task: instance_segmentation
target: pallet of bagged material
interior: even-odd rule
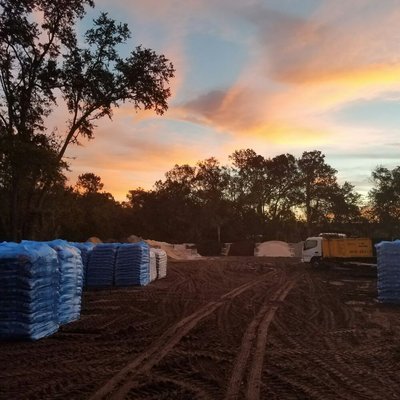
[[[121,244],[109,243],[99,243],[92,250],[87,269],[87,287],[109,287],[114,285],[114,279],[115,261],[118,248]]]
[[[157,279],[157,262],[156,255],[154,251],[154,249],[150,248],[150,262],[149,266],[150,282],[151,282]]]
[[[376,245],[377,253],[377,280],[378,300],[383,303],[389,303],[400,304],[400,240],[391,242],[385,241]]]
[[[154,251],[156,258],[157,280],[166,277],[167,273],[167,254],[164,250],[156,248],[151,249]]]
[[[36,340],[50,335],[56,332],[59,327],[58,317],[59,305],[59,284],[60,276],[57,253],[46,244],[34,243],[30,244],[0,243],[0,339],[25,339]]]
[[[65,324],[80,319],[82,293],[83,287],[83,264],[80,250],[63,240],[59,240],[59,239],[46,243],[57,252],[60,272],[60,293],[59,316],[59,324]]]
[[[148,244],[142,241],[143,242],[121,244],[117,253],[115,265],[115,286],[130,286],[135,285],[146,286],[150,281],[150,249]]]
[[[84,288],[87,284],[87,271],[90,258],[91,254],[92,251],[95,246],[95,244],[91,242],[67,242],[71,245],[79,249],[81,253],[82,262],[83,266],[83,286]]]

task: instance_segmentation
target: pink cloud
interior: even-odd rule
[[[176,163],[194,163],[206,155],[205,148],[216,157],[225,156],[235,149],[253,146],[266,151],[282,151],[309,146],[333,146],[339,138],[345,139],[349,133],[361,138],[364,130],[352,130],[333,121],[330,112],[360,99],[377,98],[388,90],[400,90],[400,43],[398,36],[400,17],[397,1],[378,2],[369,0],[337,1],[321,1],[318,9],[306,19],[268,9],[255,0],[206,2],[198,0],[161,2],[153,0],[116,0],[115,4],[126,11],[127,19],[134,21],[131,27],[140,42],[163,53],[174,62],[178,76],[171,82],[173,95],[168,112],[160,120],[151,112],[134,112],[128,105],[115,110],[113,123],[101,122],[94,141],[84,148],[75,149],[69,154],[79,156],[71,163],[75,174],[97,170],[106,184],[106,189],[123,195],[136,184],[149,187]],[[195,32],[204,32],[232,38],[246,45],[247,66],[230,87],[217,87],[187,100],[182,98],[182,93],[190,93],[191,78],[185,45],[188,36]],[[211,141],[202,137],[192,142],[185,140],[171,129],[166,128],[170,120],[191,122],[212,129],[218,134],[230,135],[230,141],[221,148]],[[163,33],[157,36],[152,33],[152,25]],[[236,27],[245,25],[248,31],[242,31]],[[141,123],[151,123],[146,130]],[[108,6],[109,2],[101,0],[100,4]],[[275,3],[267,0],[266,5]]]
[[[257,25],[259,45],[265,48],[264,61],[268,72],[274,77],[287,83],[298,83],[326,80],[332,75],[344,73],[348,71],[368,68],[372,65],[400,64],[400,43],[393,33],[397,32],[400,21],[400,11],[395,1],[387,1],[378,5],[375,1],[362,0],[349,2],[321,2],[320,8],[308,19],[295,18],[272,12],[266,9],[258,9],[257,14],[252,17],[253,24]]]

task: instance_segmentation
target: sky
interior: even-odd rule
[[[140,187],[148,190],[176,164],[194,164],[214,155],[222,164],[228,164],[228,156],[236,150],[250,148],[267,158],[288,152],[299,158],[304,151],[320,150],[326,157],[326,162],[337,170],[339,182],[350,181],[358,192],[365,195],[371,187],[371,171],[379,164],[391,169],[400,164],[400,0],[108,0],[97,0],[95,9],[91,10],[79,27],[82,32],[102,10],[118,21],[127,22],[133,35],[122,53],[140,44],[164,55],[173,62],[176,72],[170,86],[172,91],[168,111],[161,117],[152,112],[137,112],[128,104],[116,109],[112,121],[106,118],[98,122],[94,140],[69,148],[67,155],[71,171],[69,175],[72,184],[80,173],[91,172],[101,176],[105,190],[112,193],[116,200],[123,201],[130,190]]]

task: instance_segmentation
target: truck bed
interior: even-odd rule
[[[339,259],[357,259],[354,261],[359,261],[363,262],[362,258],[363,259],[371,259],[373,256],[372,240],[368,238],[324,238],[322,242],[322,250],[323,258],[328,259],[328,258]]]

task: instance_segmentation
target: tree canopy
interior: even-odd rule
[[[81,174],[73,187],[64,179],[58,179],[49,191],[45,207],[37,223],[45,240],[57,236],[72,240],[84,240],[91,236],[98,236],[104,239],[122,240],[133,234],[146,238],[174,243],[195,242],[199,244],[229,242],[242,239],[300,241],[311,235],[323,232],[343,232],[351,235],[364,235],[382,239],[389,239],[399,237],[400,216],[399,211],[399,167],[390,170],[384,167],[377,167],[372,173],[372,188],[367,199],[363,199],[350,182],[339,183],[334,169],[328,165],[320,151],[307,152],[298,158],[290,154],[282,154],[271,158],[263,157],[251,149],[241,149],[230,155],[231,165],[223,165],[213,157],[192,164],[176,165],[165,173],[165,178],[156,182],[152,189],[134,188],[127,193],[127,202],[119,203],[105,190],[101,177],[91,172]],[[0,211],[0,239],[7,239],[7,222],[5,213]],[[316,169],[308,175],[312,187],[307,198],[307,181],[305,171],[309,171],[310,163]],[[4,197],[0,197],[0,210],[5,210],[7,203]],[[311,217],[307,217],[307,199],[310,203]],[[36,175],[35,168],[31,168]]]
[[[75,28],[76,22],[84,17],[87,7],[94,7],[93,0],[26,0],[22,1],[0,0],[0,189],[3,199],[3,222],[9,238],[17,239],[35,234],[37,217],[43,213],[44,201],[54,185],[58,184],[67,165],[63,158],[69,145],[79,142],[79,137],[93,138],[96,121],[105,116],[111,118],[113,109],[126,102],[131,103],[134,109],[154,110],[158,114],[163,114],[168,108],[167,100],[170,95],[169,81],[174,75],[174,68],[164,55],[158,55],[151,49],[136,46],[125,59],[119,55],[119,46],[127,42],[131,35],[127,25],[116,22],[104,12],[93,23],[93,27],[86,32],[83,42],[78,38]],[[47,125],[49,116],[61,102],[65,103],[68,116],[65,126],[59,126],[52,130]]]
[[[400,233],[400,166],[397,167],[391,170],[382,166],[377,166],[372,173],[372,181],[374,185],[373,189],[369,193],[372,215],[379,226],[382,233],[386,232],[391,238],[399,237]]]

